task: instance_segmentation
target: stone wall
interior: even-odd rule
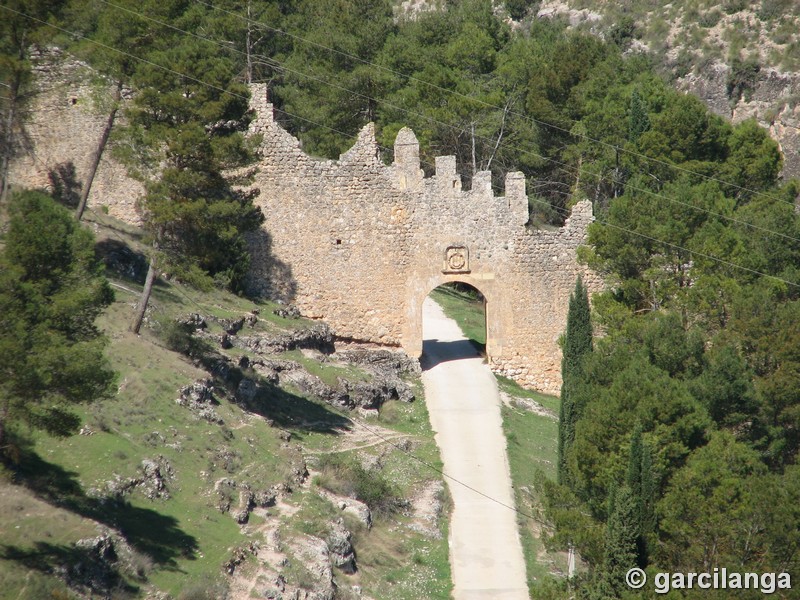
[[[528,212],[524,178],[520,172],[506,175],[504,196],[494,195],[489,171],[475,174],[471,190],[463,190],[453,157],[437,157],[434,175],[425,179],[420,168],[419,145],[411,129],[402,129],[396,139],[394,165],[383,165],[371,123],[361,131],[354,146],[336,161],[313,159],[302,152],[299,142],[275,122],[264,85],[255,85],[252,100],[256,115],[250,133],[263,136],[259,169],[254,182],[266,220],[262,230],[250,238],[254,258],[251,282],[255,292],[296,304],[305,316],[327,320],[339,337],[403,347],[411,356],[422,354],[422,301],[433,289],[446,282],[463,281],[480,290],[487,299],[487,353],[493,369],[531,387],[554,393],[560,389],[560,351],[557,342],[565,327],[568,297],[580,272],[592,289],[599,289],[601,281],[576,263],[576,248],[586,240],[586,228],[593,218],[588,201],[577,204],[565,226],[555,232],[527,228]]]
[[[57,164],[70,162],[74,164],[79,182],[84,182],[107,119],[112,90],[111,84],[98,79],[96,73],[83,63],[65,55],[57,49],[51,49],[46,53],[35,57],[35,88],[32,101],[28,105],[15,158],[11,164],[9,179],[12,187],[44,188],[49,185],[48,173]],[[112,158],[113,136],[96,173],[88,203],[90,209],[99,211],[101,206],[108,206],[109,214],[127,222],[138,224],[140,220],[136,208],[136,201],[143,191],[140,183],[128,177],[126,169]]]
[[[249,282],[254,292],[298,306],[304,316],[327,320],[338,337],[400,347],[415,357],[422,353],[422,301],[435,288],[446,282],[463,281],[480,290],[487,300],[487,351],[492,368],[530,387],[554,393],[560,389],[560,351],[557,341],[564,329],[569,295],[580,272],[592,289],[600,289],[601,281],[576,263],[575,249],[584,242],[592,214],[588,201],[577,204],[565,226],[552,232],[527,228],[528,212],[524,175],[510,172],[505,178],[505,196],[494,195],[489,171],[475,174],[471,190],[463,190],[454,157],[437,157],[434,176],[425,178],[420,167],[419,145],[412,130],[401,129],[395,142],[395,163],[387,166],[381,161],[372,124],[365,126],[353,147],[336,161],[311,158],[303,152],[298,141],[276,123],[263,84],[252,88],[252,104],[256,114],[249,133],[262,136],[261,157],[253,185],[261,191],[256,200],[267,218],[263,228],[249,237],[254,260]],[[82,181],[107,116],[96,98],[110,97],[110,85],[95,82],[88,66],[53,51],[37,61],[37,92],[26,121],[25,142],[12,166],[11,182],[16,186],[48,186],[48,171],[60,162],[72,161]],[[112,157],[110,148],[102,161],[90,196],[90,207],[107,206],[110,214],[134,225],[140,222],[135,203],[143,190]]]

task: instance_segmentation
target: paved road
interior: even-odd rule
[[[510,509],[514,504],[500,413],[500,400],[494,377],[452,319],[447,318],[437,304],[428,297],[423,305],[424,325],[424,341],[423,380],[430,419],[442,457],[448,484],[454,505],[449,535],[450,557],[456,600],[525,600],[529,598],[522,550],[516,523],[516,513]],[[483,493],[502,504],[485,497],[472,489]],[[452,480],[468,484],[471,489]]]

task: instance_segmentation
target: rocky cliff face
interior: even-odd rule
[[[779,144],[784,156],[783,178],[800,177],[800,38],[800,16],[797,11],[797,2],[789,0],[736,1],[691,3],[680,0],[657,5],[632,1],[624,5],[596,0],[546,0],[538,4],[533,2],[527,18],[562,18],[570,28],[580,29],[602,37],[612,34],[629,36],[630,52],[647,52],[656,57],[666,72],[675,78],[675,87],[699,96],[713,112],[736,123],[754,117]]]
[[[784,157],[783,178],[800,177],[800,73],[786,73],[773,68],[760,69],[747,91],[738,98],[731,98],[727,88],[731,73],[731,67],[723,63],[714,63],[701,74],[691,73],[676,81],[677,87],[700,97],[714,113],[730,119],[735,123],[754,117],[762,126],[769,129],[771,135],[779,144]]]

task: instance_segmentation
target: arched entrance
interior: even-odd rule
[[[423,301],[435,290],[446,284],[459,284],[469,286],[482,296],[484,304],[485,324],[485,354],[489,360],[502,356],[503,332],[501,318],[501,305],[496,289],[496,283],[493,274],[459,274],[455,275],[439,274],[425,280],[423,284],[410,285],[409,298],[406,307],[407,311],[403,344],[404,349],[410,356],[421,357],[423,350]]]
[[[486,332],[486,302],[482,293],[473,286],[460,282],[448,282],[434,289],[423,302],[423,352],[421,363],[424,370],[431,368],[440,362],[485,356]]]

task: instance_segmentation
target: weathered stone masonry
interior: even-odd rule
[[[56,48],[52,48],[34,59],[36,90],[30,108],[27,112],[23,131],[18,132],[17,156],[11,163],[10,178],[12,186],[34,188],[48,186],[48,172],[60,163],[70,162],[74,164],[78,178],[83,184],[106,121],[109,107],[100,105],[109,103],[112,85],[97,83],[97,74],[88,65],[66,55]],[[143,192],[142,184],[129,177],[124,166],[112,158],[113,140],[107,147],[97,171],[87,206],[96,211],[105,205],[112,216],[133,224],[140,224],[141,220],[136,207],[136,201]]]
[[[251,89],[256,117],[251,124],[251,133],[262,135],[261,158],[254,184],[261,192],[257,200],[266,215],[264,227],[250,239],[254,256],[251,282],[256,291],[297,305],[305,316],[327,320],[339,337],[400,346],[415,357],[422,352],[421,301],[436,287],[448,281],[463,281],[479,289],[487,299],[487,350],[493,369],[534,388],[556,393],[560,386],[560,351],[557,341],[565,326],[568,301],[577,273],[583,273],[591,289],[600,289],[599,279],[576,263],[575,250],[584,240],[592,217],[589,202],[578,203],[564,227],[553,232],[527,228],[528,213],[523,174],[507,174],[504,198],[493,195],[489,172],[475,174],[471,190],[463,191],[453,157],[437,157],[434,176],[425,179],[420,166],[418,141],[408,128],[400,131],[395,142],[395,164],[387,166],[380,161],[372,124],[362,129],[354,146],[336,161],[313,159],[302,152],[299,142],[274,121],[263,84]],[[55,54],[43,57],[37,75],[39,91],[26,122],[25,146],[11,168],[12,185],[33,187],[47,185],[47,171],[59,162],[73,161],[82,180],[106,117],[91,100],[99,88],[89,84],[92,74],[85,65]],[[107,152],[102,162],[88,205],[106,205],[111,215],[138,225],[136,202],[143,190]]]
[[[476,173],[470,191],[462,191],[454,157],[437,157],[434,176],[424,179],[419,160],[419,145],[411,129],[401,129],[395,142],[395,163],[388,167],[381,162],[372,123],[361,131],[354,146],[336,161],[313,159],[302,152],[299,141],[275,123],[264,85],[255,85],[251,91],[256,115],[250,133],[262,135],[260,166],[254,184],[261,192],[257,200],[267,218],[262,231],[251,239],[254,266],[251,279],[256,291],[297,305],[305,316],[326,320],[340,337],[400,346],[412,356],[422,354],[422,301],[434,288],[448,281],[466,282],[481,291],[487,300],[487,353],[493,369],[537,389],[555,393],[560,387],[560,351],[557,341],[565,327],[568,299],[580,272],[595,290],[601,282],[576,262],[576,248],[586,241],[586,228],[593,218],[589,201],[578,203],[564,227],[553,232],[526,228],[528,211],[523,174],[510,172],[505,179],[505,197],[494,196],[489,172]]]

